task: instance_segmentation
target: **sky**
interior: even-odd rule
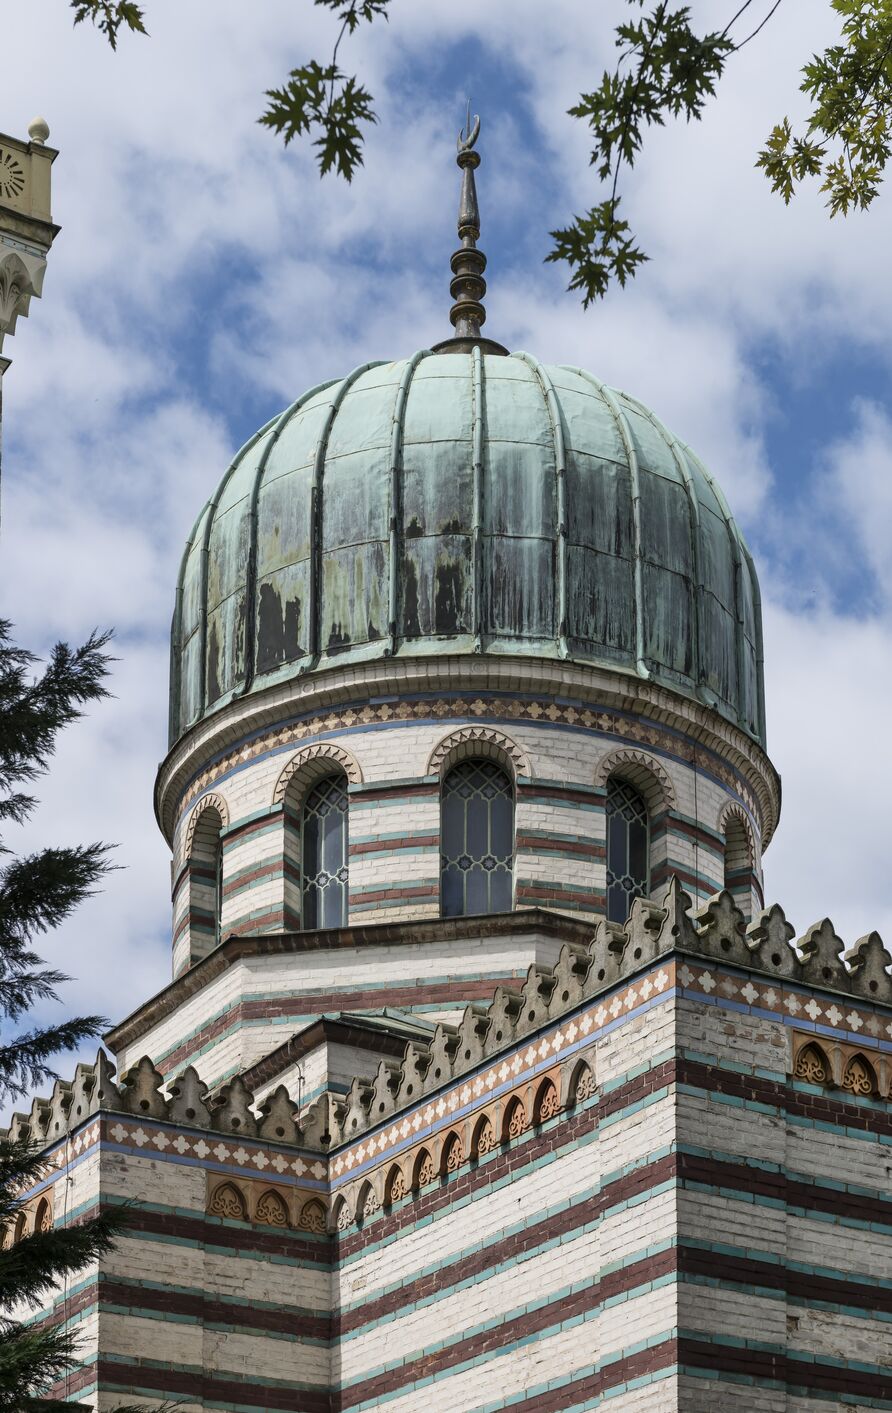
[[[329,55],[337,28],[330,13],[300,0],[204,0],[145,0],[150,38],[123,35],[116,54],[85,24],[73,30],[67,0],[3,0],[2,46],[28,61],[4,66],[0,130],[20,136],[41,112],[57,148],[52,211],[63,229],[51,253],[43,296],[6,344],[0,602],[20,641],[40,653],[57,638],[79,642],[96,626],[116,628],[113,695],[62,739],[32,824],[7,839],[16,850],[99,838],[117,843],[118,872],[42,949],[72,975],[63,1005],[119,1019],[170,979],[169,854],[154,821],[151,788],[166,747],[168,635],[177,565],[190,526],[240,444],[306,388],[371,359],[397,358],[448,336],[449,271],[459,184],[453,153],[468,94],[484,122],[478,180],[489,281],[487,333],[512,348],[583,367],[640,398],[700,454],[722,485],[756,557],[764,595],[768,750],[783,779],[782,823],[765,859],[767,899],[780,902],[799,933],[829,915],[847,946],[874,928],[892,945],[889,704],[892,694],[892,188],[865,214],[831,222],[814,190],[785,208],[753,161],[774,122],[803,114],[799,67],[837,33],[829,0],[782,4],[763,34],[734,59],[702,124],[674,123],[649,135],[640,164],[623,179],[624,209],[651,261],[635,281],[586,312],[566,288],[567,268],[544,263],[551,230],[600,199],[584,127],[565,111],[613,59],[612,27],[629,11],[623,0],[392,0],[392,16],[343,43],[340,57],[373,91],[379,123],[368,132],[365,164],[352,184],[318,177],[309,146],[283,143],[257,123],[265,90],[282,82],[292,65]],[[738,6],[703,0],[692,7],[706,29]]]

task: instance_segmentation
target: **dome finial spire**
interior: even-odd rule
[[[486,291],[486,282],[483,275],[487,262],[485,254],[476,247],[480,232],[480,217],[474,172],[482,160],[476,147],[481,127],[480,116],[471,117],[471,104],[469,98],[465,124],[458,135],[456,163],[462,172],[462,180],[457,227],[461,244],[451,257],[452,279],[449,286],[454,302],[450,311],[450,319],[454,328],[454,337],[433,346],[435,352],[469,352],[475,344],[487,353],[506,354],[507,350],[502,345],[483,337],[480,330],[487,316],[482,301]]]
[[[474,173],[481,160],[476,144],[481,128],[480,117],[476,116],[471,127],[471,107],[469,98],[465,127],[459,132],[456,162],[463,174],[457,228],[461,245],[451,258],[453,278],[450,284],[450,291],[455,301],[450,311],[450,318],[458,338],[479,338],[486,314],[482,301],[486,288],[483,272],[486,266],[486,256],[475,246],[480,234],[480,219]]]

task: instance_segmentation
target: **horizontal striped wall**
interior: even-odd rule
[[[185,1397],[185,1408],[471,1409],[663,1406],[673,1387],[709,1389],[714,1408],[892,1407],[892,1190],[892,1105],[791,1079],[792,1032],[856,1040],[879,1066],[892,1061],[892,1015],[869,1005],[719,964],[675,956],[598,997],[324,1158],[123,1115],[90,1122],[57,1151],[70,1163],[51,1180],[72,1178],[71,1196],[53,1203],[68,1221],[89,1210],[101,1185],[104,1200],[137,1199],[136,1225],[93,1287],[69,1291],[66,1313],[97,1333],[95,1356],[83,1370],[84,1387]],[[597,1089],[580,1101],[564,1090],[558,1114],[537,1122],[532,1103],[517,1133],[393,1202],[372,1205],[335,1235],[259,1229],[256,1223],[208,1216],[208,1183],[224,1176],[358,1203],[363,1185],[454,1128],[470,1138],[482,1111],[506,1115],[516,1094],[532,1101],[546,1079],[560,1081],[582,1057],[593,1064]]]
[[[599,763],[623,745],[641,751],[670,782],[675,803],[654,821],[650,884],[657,889],[674,870],[695,898],[705,899],[723,885],[723,840],[718,832],[721,809],[733,803],[748,820],[756,854],[750,896],[744,896],[740,879],[734,880],[745,912],[757,907],[760,875],[760,815],[748,783],[726,760],[663,724],[630,714],[595,711],[583,704],[480,694],[467,700],[458,695],[408,700],[400,705],[365,703],[317,718],[306,717],[235,743],[186,787],[175,836],[175,873],[182,878],[189,825],[208,790],[225,801],[231,822],[225,832],[222,932],[246,935],[300,927],[299,849],[288,848],[282,803],[274,804],[278,779],[297,747],[348,749],[361,778],[351,782],[349,796],[350,867],[349,921],[391,921],[439,916],[439,779],[427,771],[437,743],[457,730],[485,728],[511,742],[528,765],[518,769],[516,787],[515,903],[593,917],[603,912],[605,885],[603,790],[598,784]],[[183,900],[188,891],[178,887],[174,900],[175,974],[207,950],[213,920],[193,915]]]

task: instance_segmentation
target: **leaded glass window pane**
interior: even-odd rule
[[[441,909],[444,917],[509,911],[512,907],[513,875],[514,811],[512,786],[508,776],[498,765],[486,760],[469,760],[460,763],[449,772],[443,784],[441,828]]]
[[[625,781],[611,779],[608,783],[606,814],[607,844],[607,920],[626,923],[633,899],[647,894],[649,887],[649,829],[647,808],[640,794]]]
[[[307,796],[303,811],[302,834],[303,928],[308,929],[345,926],[347,921],[348,877],[347,852],[348,847],[347,780],[343,774],[334,774],[317,781]]]

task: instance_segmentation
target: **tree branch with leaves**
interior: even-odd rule
[[[79,903],[92,894],[111,866],[108,847],[100,843],[47,848],[17,858],[0,842],[0,1016],[14,1029],[0,1040],[0,1101],[5,1103],[56,1077],[53,1057],[99,1035],[106,1022],[96,1014],[23,1028],[21,1023],[39,1005],[57,999],[57,988],[69,978],[57,969],[45,966],[34,947],[37,938],[62,925]],[[0,1409],[22,1412],[70,1406],[49,1397],[49,1390],[78,1362],[73,1331],[52,1323],[31,1323],[21,1312],[37,1309],[59,1284],[108,1252],[127,1219],[125,1211],[105,1209],[89,1219],[13,1237],[24,1196],[50,1174],[39,1143],[0,1136],[0,1231],[5,1233],[0,1258]],[[0,824],[22,825],[37,806],[28,787],[48,769],[59,732],[79,719],[86,705],[107,696],[108,635],[93,635],[77,650],[58,643],[43,671],[34,676],[35,656],[11,642],[9,623],[0,620]]]
[[[624,286],[648,259],[620,210],[622,171],[633,169],[643,150],[647,130],[673,119],[701,120],[732,58],[762,34],[783,0],[730,0],[725,27],[700,35],[692,28],[690,7],[670,8],[667,0],[625,0],[635,16],[616,26],[617,63],[603,72],[598,86],[582,96],[568,112],[588,126],[592,140],[591,163],[608,192],[585,213],[550,234],[554,245],[545,259],[568,264],[571,272],[569,288],[580,292],[585,306],[604,296],[614,282]],[[841,40],[803,65],[801,88],[813,105],[803,132],[797,136],[788,117],[776,124],[755,160],[787,205],[807,178],[819,179],[831,216],[867,209],[878,194],[892,150],[892,0],[824,0],[841,20]],[[312,0],[333,12],[340,22],[331,57],[324,62],[314,59],[292,70],[283,87],[267,90],[268,106],[259,121],[281,135],[287,145],[297,136],[312,139],[321,176],[333,171],[350,181],[361,163],[366,126],[376,122],[372,97],[356,75],[348,75],[337,62],[342,41],[365,23],[389,17],[390,0]],[[145,33],[143,7],[124,0],[69,0],[77,23],[90,18],[114,46],[121,26]]]

